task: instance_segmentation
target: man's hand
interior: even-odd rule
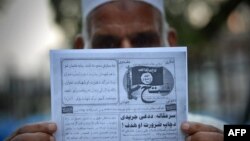
[[[187,136],[186,141],[223,141],[224,139],[223,131],[213,126],[200,123],[194,122],[186,122],[181,125],[181,130],[182,128],[183,132],[187,134]]]
[[[53,134],[55,132],[57,128],[55,123],[43,122],[45,123],[38,123],[34,124],[26,125],[20,128],[9,137],[6,141],[55,141],[55,137],[54,139]]]

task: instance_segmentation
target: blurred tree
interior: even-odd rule
[[[220,28],[225,22],[227,19],[230,13],[235,10],[236,7],[241,3],[245,1],[246,2],[249,4],[249,0],[230,0],[220,5],[220,8],[217,14],[213,16],[213,17],[207,26],[205,27],[201,30],[201,34],[206,36],[207,38],[211,38]]]
[[[4,9],[6,5],[6,3],[11,1],[12,0],[6,1],[8,0],[0,0],[0,11],[1,13]]]
[[[81,1],[79,0],[50,0],[50,2],[55,12],[55,20],[58,25],[61,26],[64,31],[67,38],[70,43],[73,44],[73,42],[74,38],[77,33],[80,33],[82,25],[81,18]]]
[[[187,12],[189,7],[191,3],[198,3],[201,1],[195,0],[178,0],[174,1],[172,0],[168,0],[167,3],[167,10],[166,14],[167,18],[169,21],[170,25],[174,25],[174,26],[177,30],[179,36],[179,42],[180,44],[196,46],[198,44],[202,42],[207,41],[213,37],[219,31],[226,21],[230,13],[235,10],[235,9],[240,3],[244,2],[249,5],[250,4],[249,0],[225,0],[219,3],[213,2],[213,3],[208,0],[203,1],[214,11],[212,16],[206,25],[201,28],[195,28],[195,27],[191,25],[186,16],[187,16],[188,12]],[[182,8],[182,12],[180,14],[172,13],[178,11],[177,8]],[[202,5],[198,5],[196,7],[201,6]],[[199,14],[203,14],[201,13],[196,13]],[[174,7],[171,5],[175,5]],[[196,11],[194,12],[198,12],[200,11]]]

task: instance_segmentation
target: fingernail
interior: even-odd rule
[[[49,130],[51,131],[55,131],[56,129],[56,125],[51,123],[51,124],[48,125]]]
[[[183,131],[184,130],[188,130],[190,126],[188,123],[183,123],[182,126]]]
[[[50,138],[50,141],[55,141],[54,137],[52,135]]]

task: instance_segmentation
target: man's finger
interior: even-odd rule
[[[213,126],[200,123],[194,122],[186,122],[181,125],[181,129],[186,133],[190,135],[191,135],[197,132],[215,132],[222,133],[224,132],[219,129]]]
[[[38,132],[36,133],[28,133],[20,134],[16,136],[9,140],[10,141],[55,141],[54,137],[52,135],[44,133]]]
[[[30,133],[41,132],[45,133],[52,134],[56,131],[57,128],[55,123],[43,122],[45,123],[38,123],[34,124],[26,125],[22,127],[17,130],[17,134]]]
[[[223,134],[216,132],[198,132],[192,135],[187,137],[186,141],[223,141],[224,139],[224,138]]]

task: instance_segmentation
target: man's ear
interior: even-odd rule
[[[80,34],[75,37],[74,45],[74,49],[83,49],[84,47],[84,39],[83,38]]]
[[[170,46],[176,46],[177,44],[177,34],[175,29],[171,28],[170,27],[167,33],[168,37],[167,35],[167,39],[168,41]]]

